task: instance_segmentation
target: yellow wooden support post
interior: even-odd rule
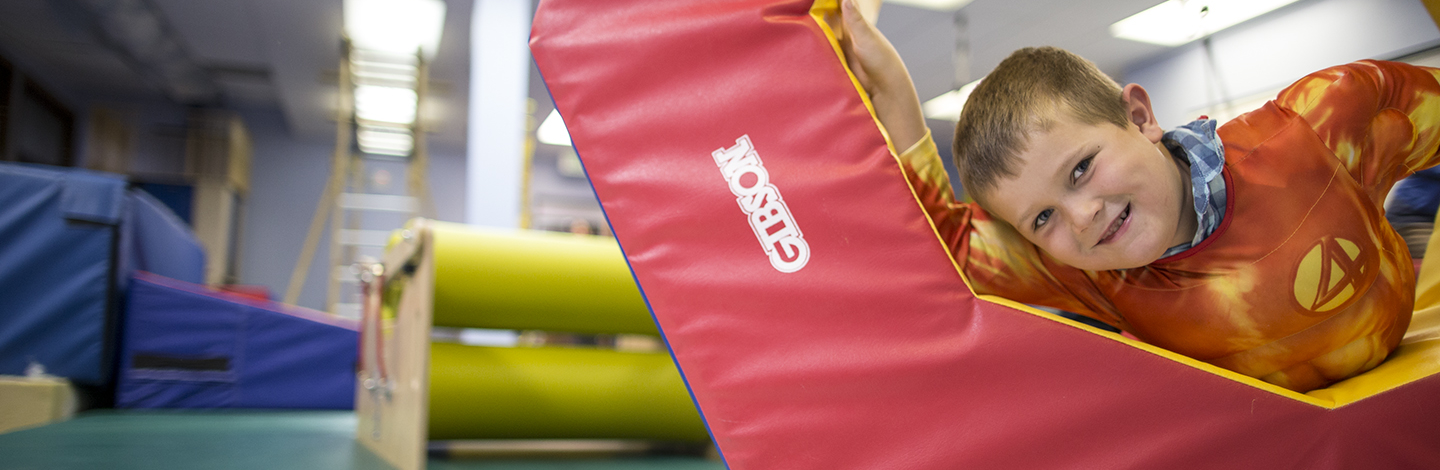
[[[317,205],[301,252],[289,283],[284,301],[288,304],[295,305],[300,295],[327,218],[335,208],[337,198],[344,188],[347,170],[350,158],[350,147],[353,129],[352,124],[354,112],[353,93],[353,84],[350,68],[350,45],[346,42],[339,66],[339,95],[336,113],[336,143],[332,160],[332,170],[321,198]],[[334,277],[333,272],[326,271],[327,277]],[[338,225],[331,228],[338,233]],[[338,245],[332,245],[332,250],[338,249]]]

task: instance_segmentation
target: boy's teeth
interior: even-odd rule
[[[1129,213],[1129,207],[1127,207],[1106,231],[1101,240],[1108,240],[1118,229],[1128,217]]]

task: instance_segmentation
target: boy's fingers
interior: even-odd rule
[[[885,38],[869,23],[865,19],[851,0],[844,0],[842,10],[843,24],[846,30],[846,35],[851,44],[850,48],[855,60],[869,66],[882,66],[885,44]]]
[[[860,38],[856,34],[864,34],[856,30],[865,27],[862,19],[859,25],[852,24],[859,15],[851,8],[843,12],[841,24],[843,32],[843,36],[840,40],[847,53],[847,58],[854,62],[858,62],[858,55],[865,53],[860,50],[865,47],[864,41],[870,38]],[[849,5],[849,0],[843,3]]]
[[[876,35],[872,25],[868,23],[855,5],[853,0],[844,0],[842,3],[842,22],[850,34],[866,35],[863,39],[868,41],[873,40]]]
[[[849,23],[853,13],[853,9],[846,11],[842,11],[842,19],[839,24],[840,34],[838,39],[847,64],[853,72],[859,77],[863,74],[862,66],[854,36]],[[849,4],[849,1],[842,1],[842,6],[842,10],[846,10],[843,6]]]
[[[858,17],[863,23],[863,18],[860,14],[857,6],[853,0],[841,0],[840,5],[842,13],[846,18],[847,22]]]
[[[858,12],[851,6],[851,2],[847,1],[843,4],[847,6],[842,9],[842,25],[845,31],[845,36],[853,41],[856,34],[864,34],[865,22]]]

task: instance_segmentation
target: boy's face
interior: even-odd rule
[[[1024,237],[1064,264],[1087,270],[1127,269],[1146,265],[1160,258],[1168,248],[1192,240],[1197,226],[1186,175],[1159,142],[1163,133],[1150,114],[1149,122],[1122,128],[1110,123],[1083,125],[1064,112],[1058,112],[1054,124],[1047,130],[1031,132],[1027,148],[1018,154],[1018,175],[1000,180],[987,199],[989,212],[1014,226]]]

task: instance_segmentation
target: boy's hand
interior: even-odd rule
[[[872,25],[867,23],[852,0],[841,0],[842,17],[840,45],[849,66],[870,98],[878,118],[889,136],[897,152],[903,152],[925,137],[927,129],[919,100],[912,81],[898,53],[885,37]]]

